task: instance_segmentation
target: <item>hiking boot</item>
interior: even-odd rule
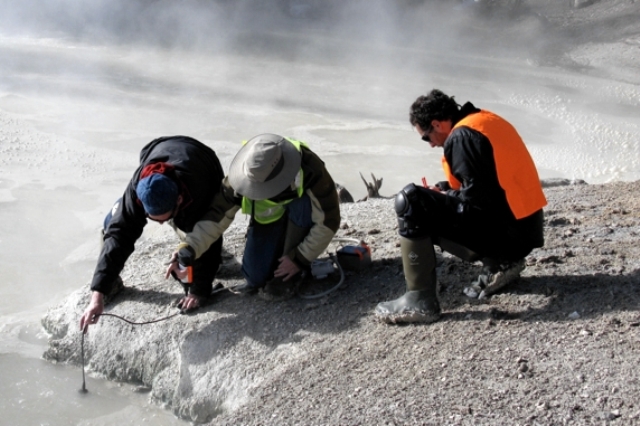
[[[300,271],[297,275],[286,281],[284,281],[280,278],[275,278],[268,282],[259,292],[259,297],[264,300],[273,301],[280,301],[287,300],[295,296],[300,285],[303,281],[306,275]]]
[[[392,301],[384,302],[378,304],[375,310],[376,316],[381,320],[387,323],[407,323],[414,322],[431,323],[437,321],[440,317],[441,310],[437,298],[433,296],[431,291],[427,291],[409,290],[401,297]]]
[[[119,276],[114,280],[113,284],[112,289],[108,294],[105,294],[103,299],[104,301],[104,305],[106,305],[112,302],[116,295],[120,293],[124,288],[123,280],[122,280],[120,276]]]
[[[496,271],[491,271],[488,267],[484,267],[482,272],[477,279],[472,282],[470,286],[465,288],[463,292],[467,297],[482,299],[486,298],[520,277],[520,273],[525,269],[525,258],[509,263],[505,263],[498,266]]]

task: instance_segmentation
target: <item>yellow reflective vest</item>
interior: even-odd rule
[[[241,205],[242,213],[247,214],[252,214],[254,219],[261,224],[268,224],[278,221],[284,214],[286,205],[293,201],[293,199],[275,202],[268,199],[255,201],[243,196]],[[303,170],[300,169],[293,183],[296,187],[297,195],[299,199],[304,194],[303,179]],[[294,145],[300,153],[301,146],[308,148],[306,143],[291,138],[285,137],[285,139]]]

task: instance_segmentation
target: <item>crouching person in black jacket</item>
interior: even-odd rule
[[[177,233],[181,241],[165,276],[172,274],[180,278],[185,277],[185,273],[179,269],[177,260],[192,268],[192,281],[185,289],[187,293],[180,303],[184,310],[196,309],[212,291],[212,284],[221,261],[222,237],[212,242],[199,239],[197,229],[211,219],[213,197],[220,189],[220,184],[224,175],[219,160],[213,150],[195,139],[184,136],[174,136],[155,139],[143,148],[140,155],[140,163],[122,197],[115,205],[105,220],[104,229],[104,242],[91,284],[92,295],[90,303],[80,319],[80,328],[86,332],[89,324],[96,324],[104,308],[104,298],[118,292],[123,286],[120,274],[148,220],[152,220],[161,223],[167,222]]]

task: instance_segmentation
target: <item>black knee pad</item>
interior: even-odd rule
[[[409,184],[402,189],[396,196],[394,206],[398,217],[404,216],[410,209],[411,205],[417,201],[418,197],[418,191],[415,184]]]
[[[413,184],[409,184],[402,189],[396,196],[394,206],[397,215],[399,234],[404,237],[413,238],[427,236],[425,229],[419,225],[420,219],[419,215],[421,211],[419,205],[418,188]]]

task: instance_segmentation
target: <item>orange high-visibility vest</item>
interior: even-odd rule
[[[500,186],[505,191],[508,204],[516,219],[527,217],[542,208],[547,204],[535,165],[523,141],[513,126],[502,118],[486,110],[482,110],[477,113],[473,113],[460,120],[453,128],[465,126],[482,133],[491,143]],[[451,187],[460,190],[461,184],[451,172],[450,167],[444,156],[442,162],[444,173]]]

